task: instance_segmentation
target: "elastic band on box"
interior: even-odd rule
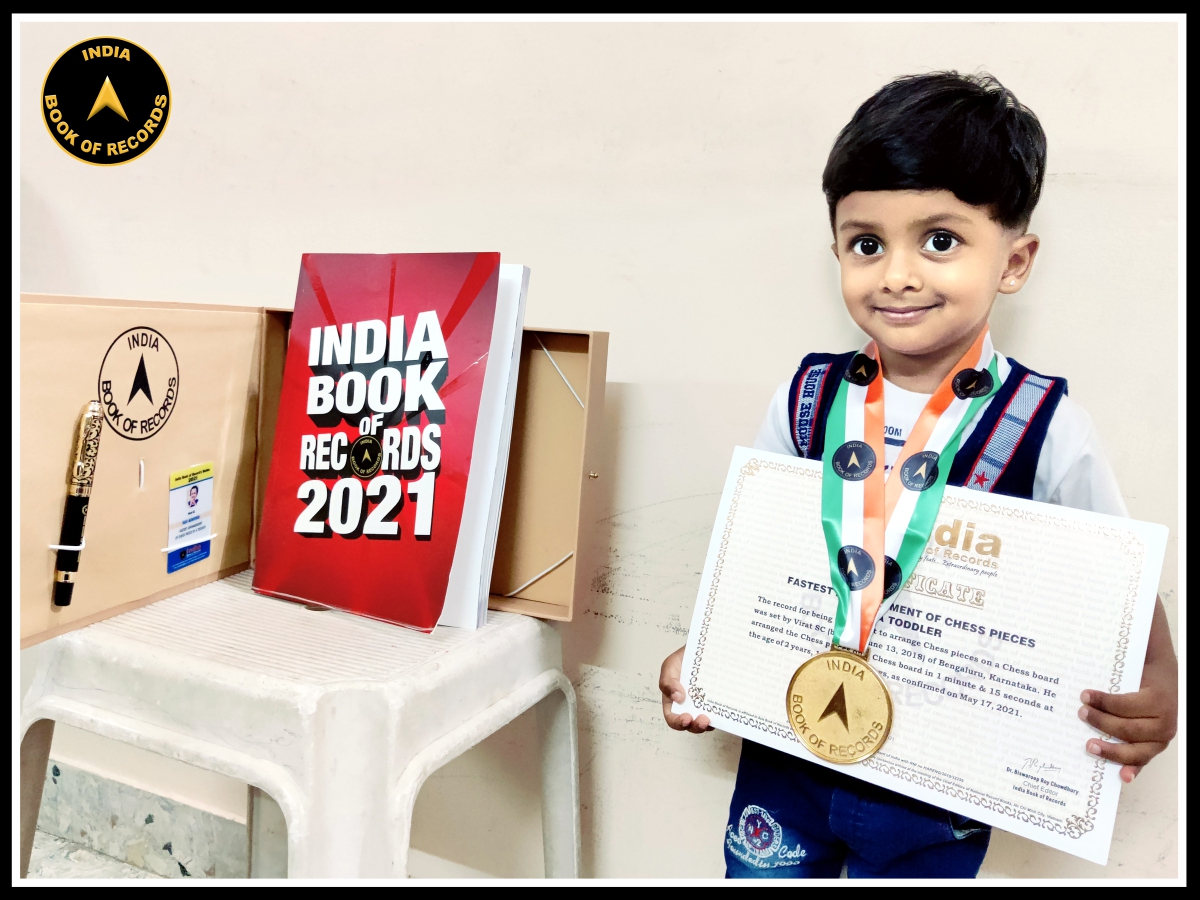
[[[510,592],[502,595],[507,598],[510,598],[555,570],[573,556],[573,551],[562,558],[529,580]]]
[[[550,361],[566,385],[582,408],[586,408],[584,403],[581,399],[544,344],[537,332],[533,332],[535,337]],[[561,564],[561,560],[557,565]]]
[[[217,537],[217,534],[212,534],[199,539],[185,542],[164,548],[159,552],[171,552],[205,542],[210,541]]]

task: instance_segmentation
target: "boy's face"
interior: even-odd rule
[[[889,351],[908,357],[926,357],[966,352],[986,322],[997,292],[1012,293],[1019,289],[1027,277],[1039,244],[1036,236],[1011,232],[990,218],[986,209],[966,204],[949,191],[858,191],[843,198],[836,207],[834,252],[840,263],[843,298],[855,323],[878,343],[885,357]]]

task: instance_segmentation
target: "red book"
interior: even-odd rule
[[[528,269],[500,263],[499,253],[375,255],[306,253],[302,258],[262,521],[258,534],[253,590],[264,595],[333,607],[426,631],[441,623],[474,629],[484,622],[510,436]]]

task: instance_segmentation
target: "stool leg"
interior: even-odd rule
[[[537,705],[537,717],[542,753],[542,821],[546,877],[574,878],[579,876],[581,848],[578,777],[578,752],[575,698],[569,683],[565,683],[563,689],[553,691]]]
[[[288,874],[288,828],[283,812],[278,803],[268,794],[252,784],[248,790],[249,878],[286,878]]]
[[[54,729],[54,720],[41,719],[31,725],[23,738],[20,751],[20,878],[27,877],[35,830],[38,818]]]

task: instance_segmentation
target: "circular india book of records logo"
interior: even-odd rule
[[[98,166],[120,165],[139,158],[157,143],[167,125],[171,108],[170,88],[164,71],[152,55],[137,44],[119,37],[94,37],[70,47],[52,65],[45,77],[40,98],[42,116],[51,136],[64,151],[79,160]]]
[[[166,424],[178,401],[180,380],[178,361],[171,345],[163,334],[152,328],[140,326],[123,331],[111,344],[102,362],[98,378],[98,393],[107,423],[121,437],[132,440],[146,440],[158,433]]]

